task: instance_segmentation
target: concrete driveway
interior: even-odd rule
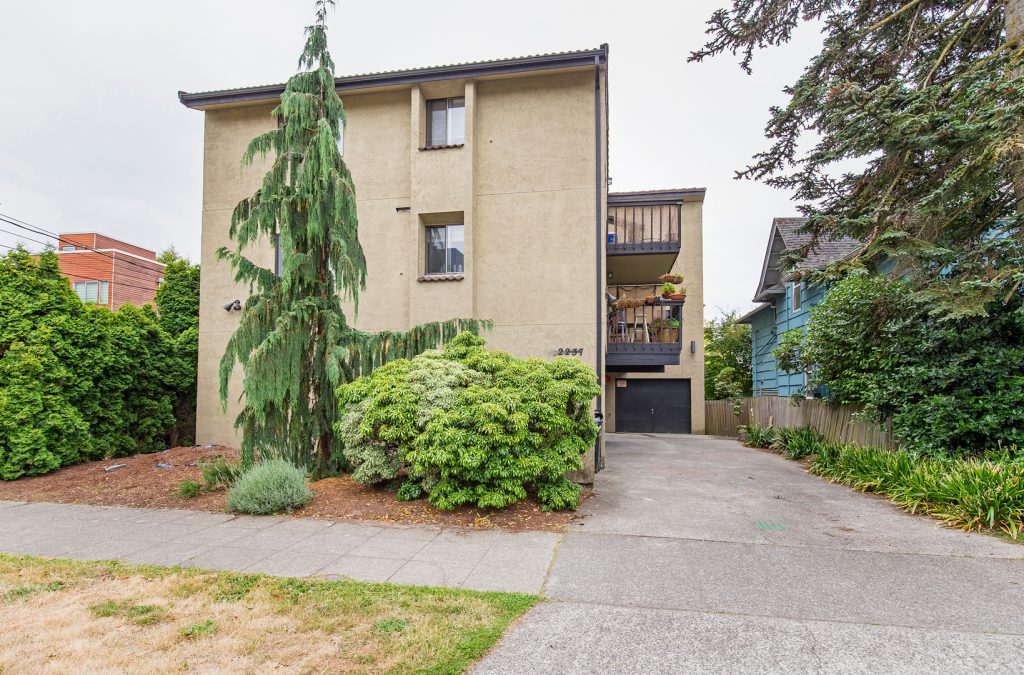
[[[607,469],[598,475],[595,497],[586,503],[584,519],[571,527],[559,544],[543,593],[551,600],[532,610],[476,668],[480,673],[596,672],[1022,672],[1024,661],[1024,546],[945,528],[931,520],[902,513],[887,502],[808,475],[798,463],[727,440],[696,436],[610,435],[607,444]]]

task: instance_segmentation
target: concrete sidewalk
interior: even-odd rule
[[[541,593],[549,600],[531,610],[475,668],[480,673],[831,672],[1021,672],[1024,655],[1024,547],[989,536],[950,530],[929,519],[903,513],[887,502],[808,475],[798,463],[727,440],[692,436],[611,435],[607,442],[607,469],[598,475],[596,492],[564,535],[463,530],[164,510],[144,510],[49,504],[0,504],[0,551],[88,559],[118,559],[276,574]]]
[[[282,576],[316,576],[329,579],[352,578],[357,580],[533,593],[540,593],[558,538],[557,534],[534,532],[477,531],[277,517],[257,517],[179,510],[137,509],[57,504],[0,502],[0,552],[80,559],[117,559],[134,562],[265,573]]]
[[[1024,547],[992,537],[948,529],[929,519],[906,514],[880,498],[860,494],[807,474],[800,464],[726,440],[691,436],[611,435],[607,443],[607,470],[597,475],[596,496],[585,503],[586,518],[568,527],[544,592],[553,601],[534,608],[475,669],[479,673],[826,672],[1021,672],[1024,662]]]

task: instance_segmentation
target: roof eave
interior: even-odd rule
[[[743,315],[737,318],[735,322],[738,324],[750,324],[754,316],[765,310],[770,308],[770,304],[761,304]]]
[[[533,71],[603,65],[607,63],[608,45],[596,49],[555,54],[520,57],[509,59],[423,68],[372,74],[336,77],[336,87],[339,92],[380,87],[407,85],[439,80],[482,77],[511,74]],[[179,101],[187,107],[194,109],[204,109],[212,106],[277,99],[284,92],[285,84],[275,84],[226,90],[192,93],[178,91]]]
[[[760,291],[753,299],[756,302],[774,302],[775,296],[784,295],[786,291],[785,287],[781,285],[777,285]]]
[[[689,189],[642,192],[608,193],[608,205],[635,205],[639,204],[654,205],[668,203],[676,203],[684,201],[703,201],[706,193],[706,188],[687,188]]]

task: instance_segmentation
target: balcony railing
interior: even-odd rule
[[[681,204],[633,205],[616,205],[608,207],[607,248],[608,255],[624,255],[642,253],[677,253],[680,247]]]
[[[621,371],[634,367],[645,369],[679,364],[682,344],[682,314],[683,300],[668,300],[659,295],[660,285],[621,285],[608,288],[607,364],[609,368]]]

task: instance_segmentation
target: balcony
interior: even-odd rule
[[[631,284],[644,282],[670,270],[680,251],[680,240],[682,207],[680,202],[655,203],[622,201],[609,195],[606,254],[608,269],[616,283]]]
[[[620,285],[608,288],[608,316],[606,362],[608,371],[614,372],[641,371],[656,372],[663,371],[666,365],[679,365],[682,348],[682,308],[685,300],[669,300],[658,296],[659,285]]]

